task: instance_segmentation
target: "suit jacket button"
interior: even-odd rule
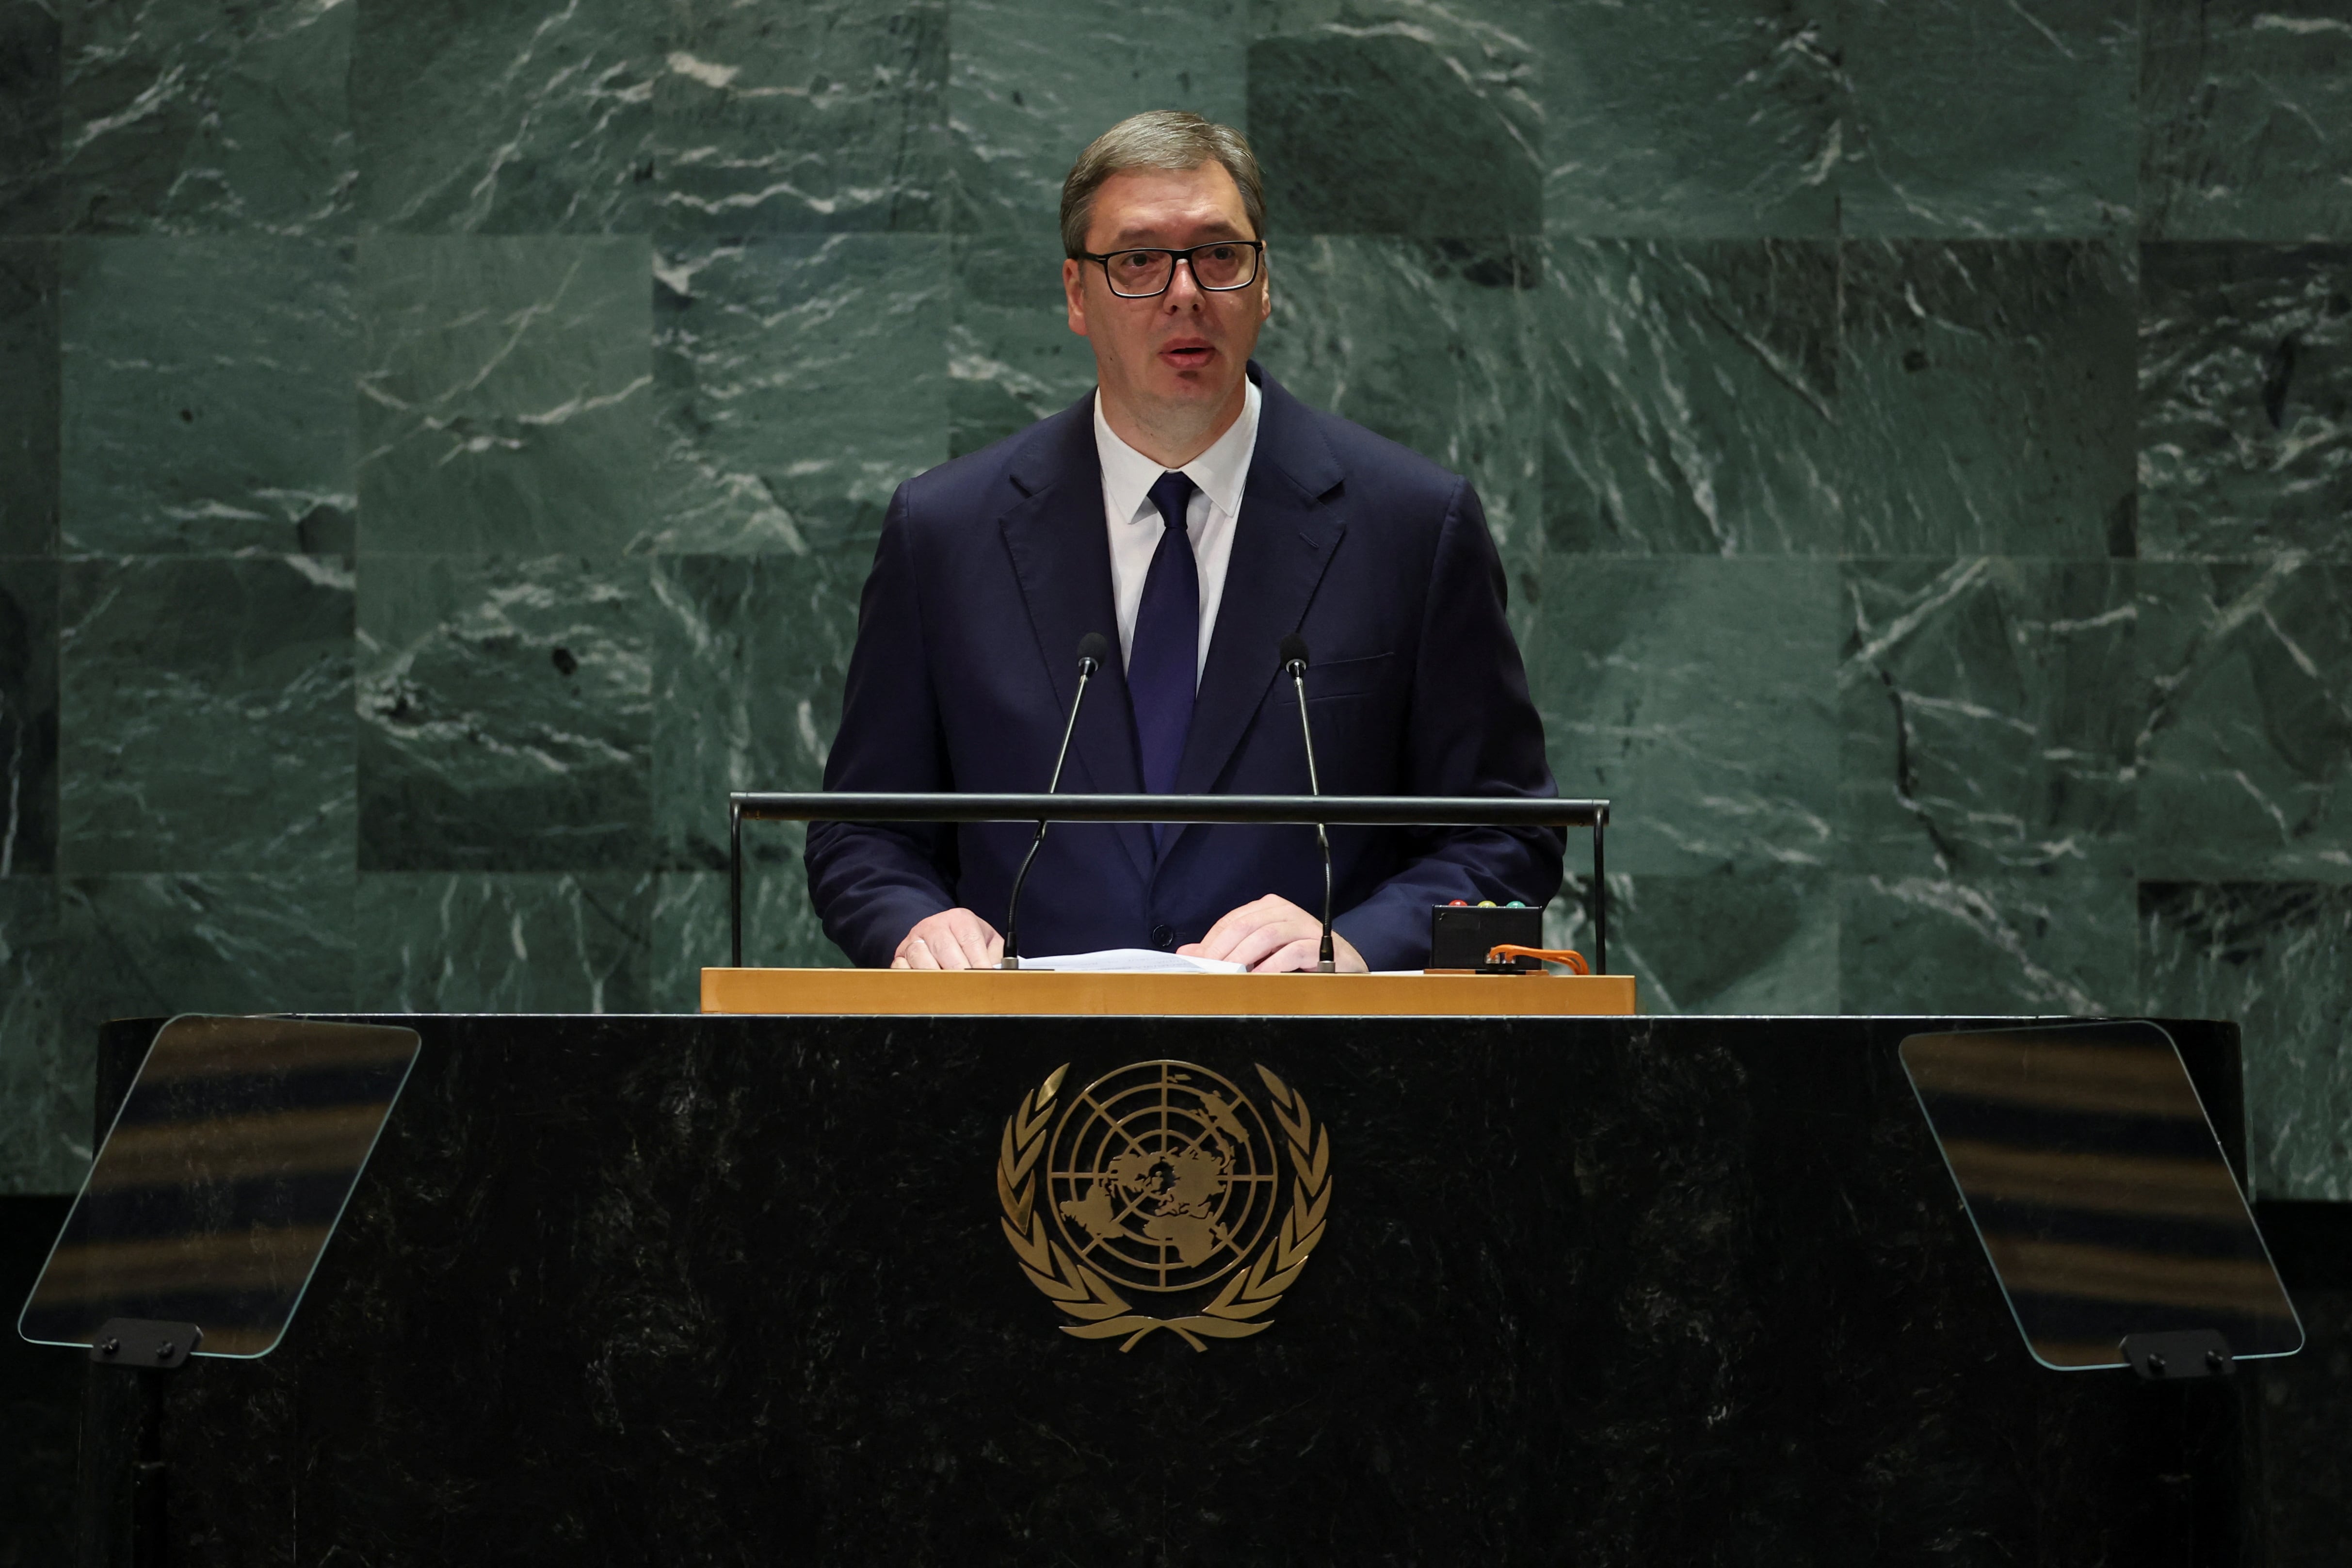
[[[1154,927],[1151,932],[1152,941],[1161,950],[1171,950],[1175,944],[1175,933],[1171,928],[1164,923]]]

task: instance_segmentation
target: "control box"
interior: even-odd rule
[[[1432,907],[1431,955],[1428,966],[1433,969],[1474,970],[1484,965],[1489,950],[1506,943],[1539,948],[1542,944],[1542,910],[1526,906],[1456,903]]]

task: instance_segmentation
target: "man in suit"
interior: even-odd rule
[[[1190,114],[1156,110],[1115,126],[1082,154],[1063,190],[1064,283],[1070,327],[1092,343],[1098,391],[1023,432],[908,480],[894,497],[866,585],[827,789],[1027,793],[1045,787],[1077,681],[1080,639],[1117,637],[1082,708],[1061,788],[1069,793],[1305,793],[1309,783],[1292,683],[1277,670],[1280,640],[1295,632],[1312,650],[1306,690],[1322,787],[1331,794],[1555,795],[1540,727],[1505,616],[1505,578],[1472,487],[1415,454],[1294,399],[1249,359],[1271,305],[1260,177],[1241,134]],[[1047,839],[1023,893],[1021,942],[1027,954],[1154,946],[1273,971],[1316,967],[1323,864],[1308,826],[1058,825]],[[808,885],[828,934],[859,964],[959,968],[999,962],[1001,911],[1033,830],[1021,823],[940,827],[819,823],[807,835]],[[1426,963],[1431,905],[1456,900],[1547,903],[1560,883],[1561,839],[1553,831],[1331,829],[1339,968],[1415,968]]]

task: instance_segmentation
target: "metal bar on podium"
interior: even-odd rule
[[[1608,800],[1509,797],[978,794],[854,792],[735,793],[730,794],[730,964],[742,967],[740,824],[745,818],[768,821],[954,824],[1053,820],[1057,822],[1398,826],[1587,827],[1593,833],[1594,973],[1606,973],[1606,893],[1601,838],[1609,816]]]

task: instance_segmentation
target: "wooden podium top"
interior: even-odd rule
[[[1033,970],[920,972],[900,970],[707,968],[702,971],[701,1010],[705,1015],[1354,1016],[1619,1016],[1635,1012],[1635,984],[1633,976],[1425,974],[1294,974],[1106,973]]]

